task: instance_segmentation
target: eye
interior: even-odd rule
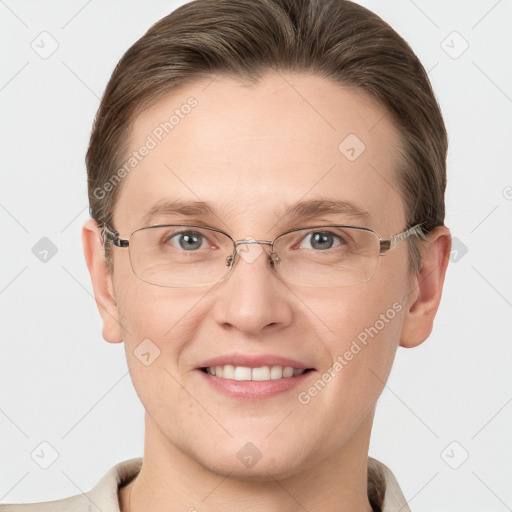
[[[183,232],[176,233],[168,237],[165,241],[174,247],[188,251],[194,251],[200,249],[208,248],[209,246],[206,237],[202,234],[196,231],[181,231]]]
[[[301,244],[301,248],[319,250],[326,250],[340,245],[344,242],[340,237],[330,232],[326,231],[316,231],[310,233],[304,237]]]

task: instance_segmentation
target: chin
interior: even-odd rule
[[[301,442],[296,442],[290,439],[286,447],[281,443],[273,443],[263,438],[252,443],[245,437],[243,441],[239,439],[232,439],[227,443],[219,443],[214,450],[211,445],[206,453],[197,453],[197,444],[191,455],[205,470],[220,476],[241,481],[253,482],[269,481],[286,478],[298,473],[311,466],[311,461],[304,460],[304,448]],[[296,449],[300,445],[300,450]]]

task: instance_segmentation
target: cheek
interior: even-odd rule
[[[336,341],[331,343],[329,347],[333,363],[340,363],[339,369],[344,381],[349,380],[353,381],[350,387],[355,393],[368,396],[380,393],[391,369],[400,336],[403,314],[403,307],[399,302],[390,300],[379,300],[358,308],[348,308],[344,315],[344,321],[340,323],[338,329],[339,335]]]
[[[134,277],[128,277],[118,291],[118,309],[124,332],[123,338],[128,364],[134,380],[146,387],[165,377],[165,370],[180,379],[179,371],[187,370],[186,350],[197,336],[197,332],[205,318],[205,307],[201,300],[202,294],[198,294],[197,290],[158,287],[146,283]]]
[[[396,346],[397,339],[401,328],[405,285],[397,282],[390,285],[390,279],[384,279],[380,282],[375,278],[370,281],[356,286],[329,290],[324,292],[301,296],[303,303],[307,304],[313,312],[317,313],[318,320],[317,324],[324,334],[323,338],[330,351],[331,355],[338,355],[341,351],[350,350],[351,341],[358,341],[360,345],[370,348],[370,340],[376,339],[383,340],[374,347],[375,351],[386,350],[386,346],[390,344]]]
[[[406,286],[406,273],[403,280],[396,278],[393,284],[389,278],[373,279],[367,283],[353,287],[341,289],[327,297],[303,297],[304,302],[310,305],[313,311],[318,311],[320,320],[317,324],[322,332],[323,349],[328,353],[329,359],[320,370],[320,377],[331,391],[325,394],[326,401],[330,402],[339,413],[340,409],[356,411],[363,415],[372,407],[380,394],[391,369],[400,337],[404,312],[404,290]],[[383,286],[385,280],[388,286]],[[316,390],[311,390],[314,395]]]
[[[197,410],[190,401],[190,397],[181,385],[185,380],[192,363],[187,351],[196,337],[205,315],[204,309],[198,300],[197,291],[170,289],[152,286],[139,280],[140,284],[136,283],[124,289],[119,302],[119,309],[125,329],[124,344],[128,366],[135,390],[151,417],[166,425],[170,404],[182,404],[183,414],[197,414]]]
[[[115,255],[113,279],[121,322],[125,332],[124,341],[130,345],[136,344],[146,338],[150,338],[157,344],[170,337],[176,336],[175,333],[189,324],[181,321],[195,315],[194,304],[197,300],[197,292],[191,289],[161,287],[149,284],[136,277],[132,269],[127,252],[123,252]]]

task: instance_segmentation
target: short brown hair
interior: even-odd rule
[[[398,176],[398,180],[405,206],[408,226],[422,222],[424,233],[444,223],[445,207],[447,135],[441,113],[425,70],[411,48],[391,27],[375,14],[361,6],[346,0],[196,0],[182,6],[158,22],[124,54],[114,71],[103,96],[95,121],[86,158],[91,216],[100,224],[111,224],[115,204],[121,185],[108,187],[123,161],[130,129],[139,113],[171,90],[206,77],[223,74],[255,82],[268,70],[308,72],[363,91],[377,99],[390,115],[401,136],[402,148]],[[412,236],[410,247],[410,269],[417,272],[420,262],[419,240]]]

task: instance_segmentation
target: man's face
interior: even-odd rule
[[[113,248],[113,288],[118,307],[129,368],[137,392],[147,412],[147,435],[160,450],[184,453],[204,467],[218,473],[247,478],[285,477],[345,455],[353,449],[367,449],[374,407],[389,372],[399,340],[404,313],[411,301],[407,268],[407,243],[403,242],[381,259],[375,276],[366,283],[342,287],[306,287],[284,283],[269,265],[264,252],[256,260],[240,258],[228,279],[213,286],[166,288],[145,283],[133,274],[127,249]],[[373,228],[383,239],[405,229],[405,213],[396,178],[399,137],[384,109],[364,94],[310,75],[268,73],[257,85],[249,85],[224,77],[183,88],[168,95],[138,117],[131,133],[129,154],[147,143],[149,135],[156,144],[124,179],[112,223],[124,239],[143,225],[192,223],[220,228],[238,241],[249,237],[259,240],[271,240],[288,229],[329,224],[350,224]],[[201,369],[210,358],[235,359],[235,355],[259,358],[254,367],[282,357],[309,371],[283,384],[278,380],[248,384],[205,374]],[[367,218],[346,214],[324,214],[305,219],[284,216],[285,209],[295,204],[314,200],[351,202],[367,213]],[[178,200],[184,202],[207,202],[215,212],[207,215],[157,214],[144,224],[142,218],[154,205]],[[192,96],[198,101],[193,108],[181,109],[172,129],[157,129]],[[257,394],[239,393],[253,384]],[[149,356],[140,356],[143,339]]]

